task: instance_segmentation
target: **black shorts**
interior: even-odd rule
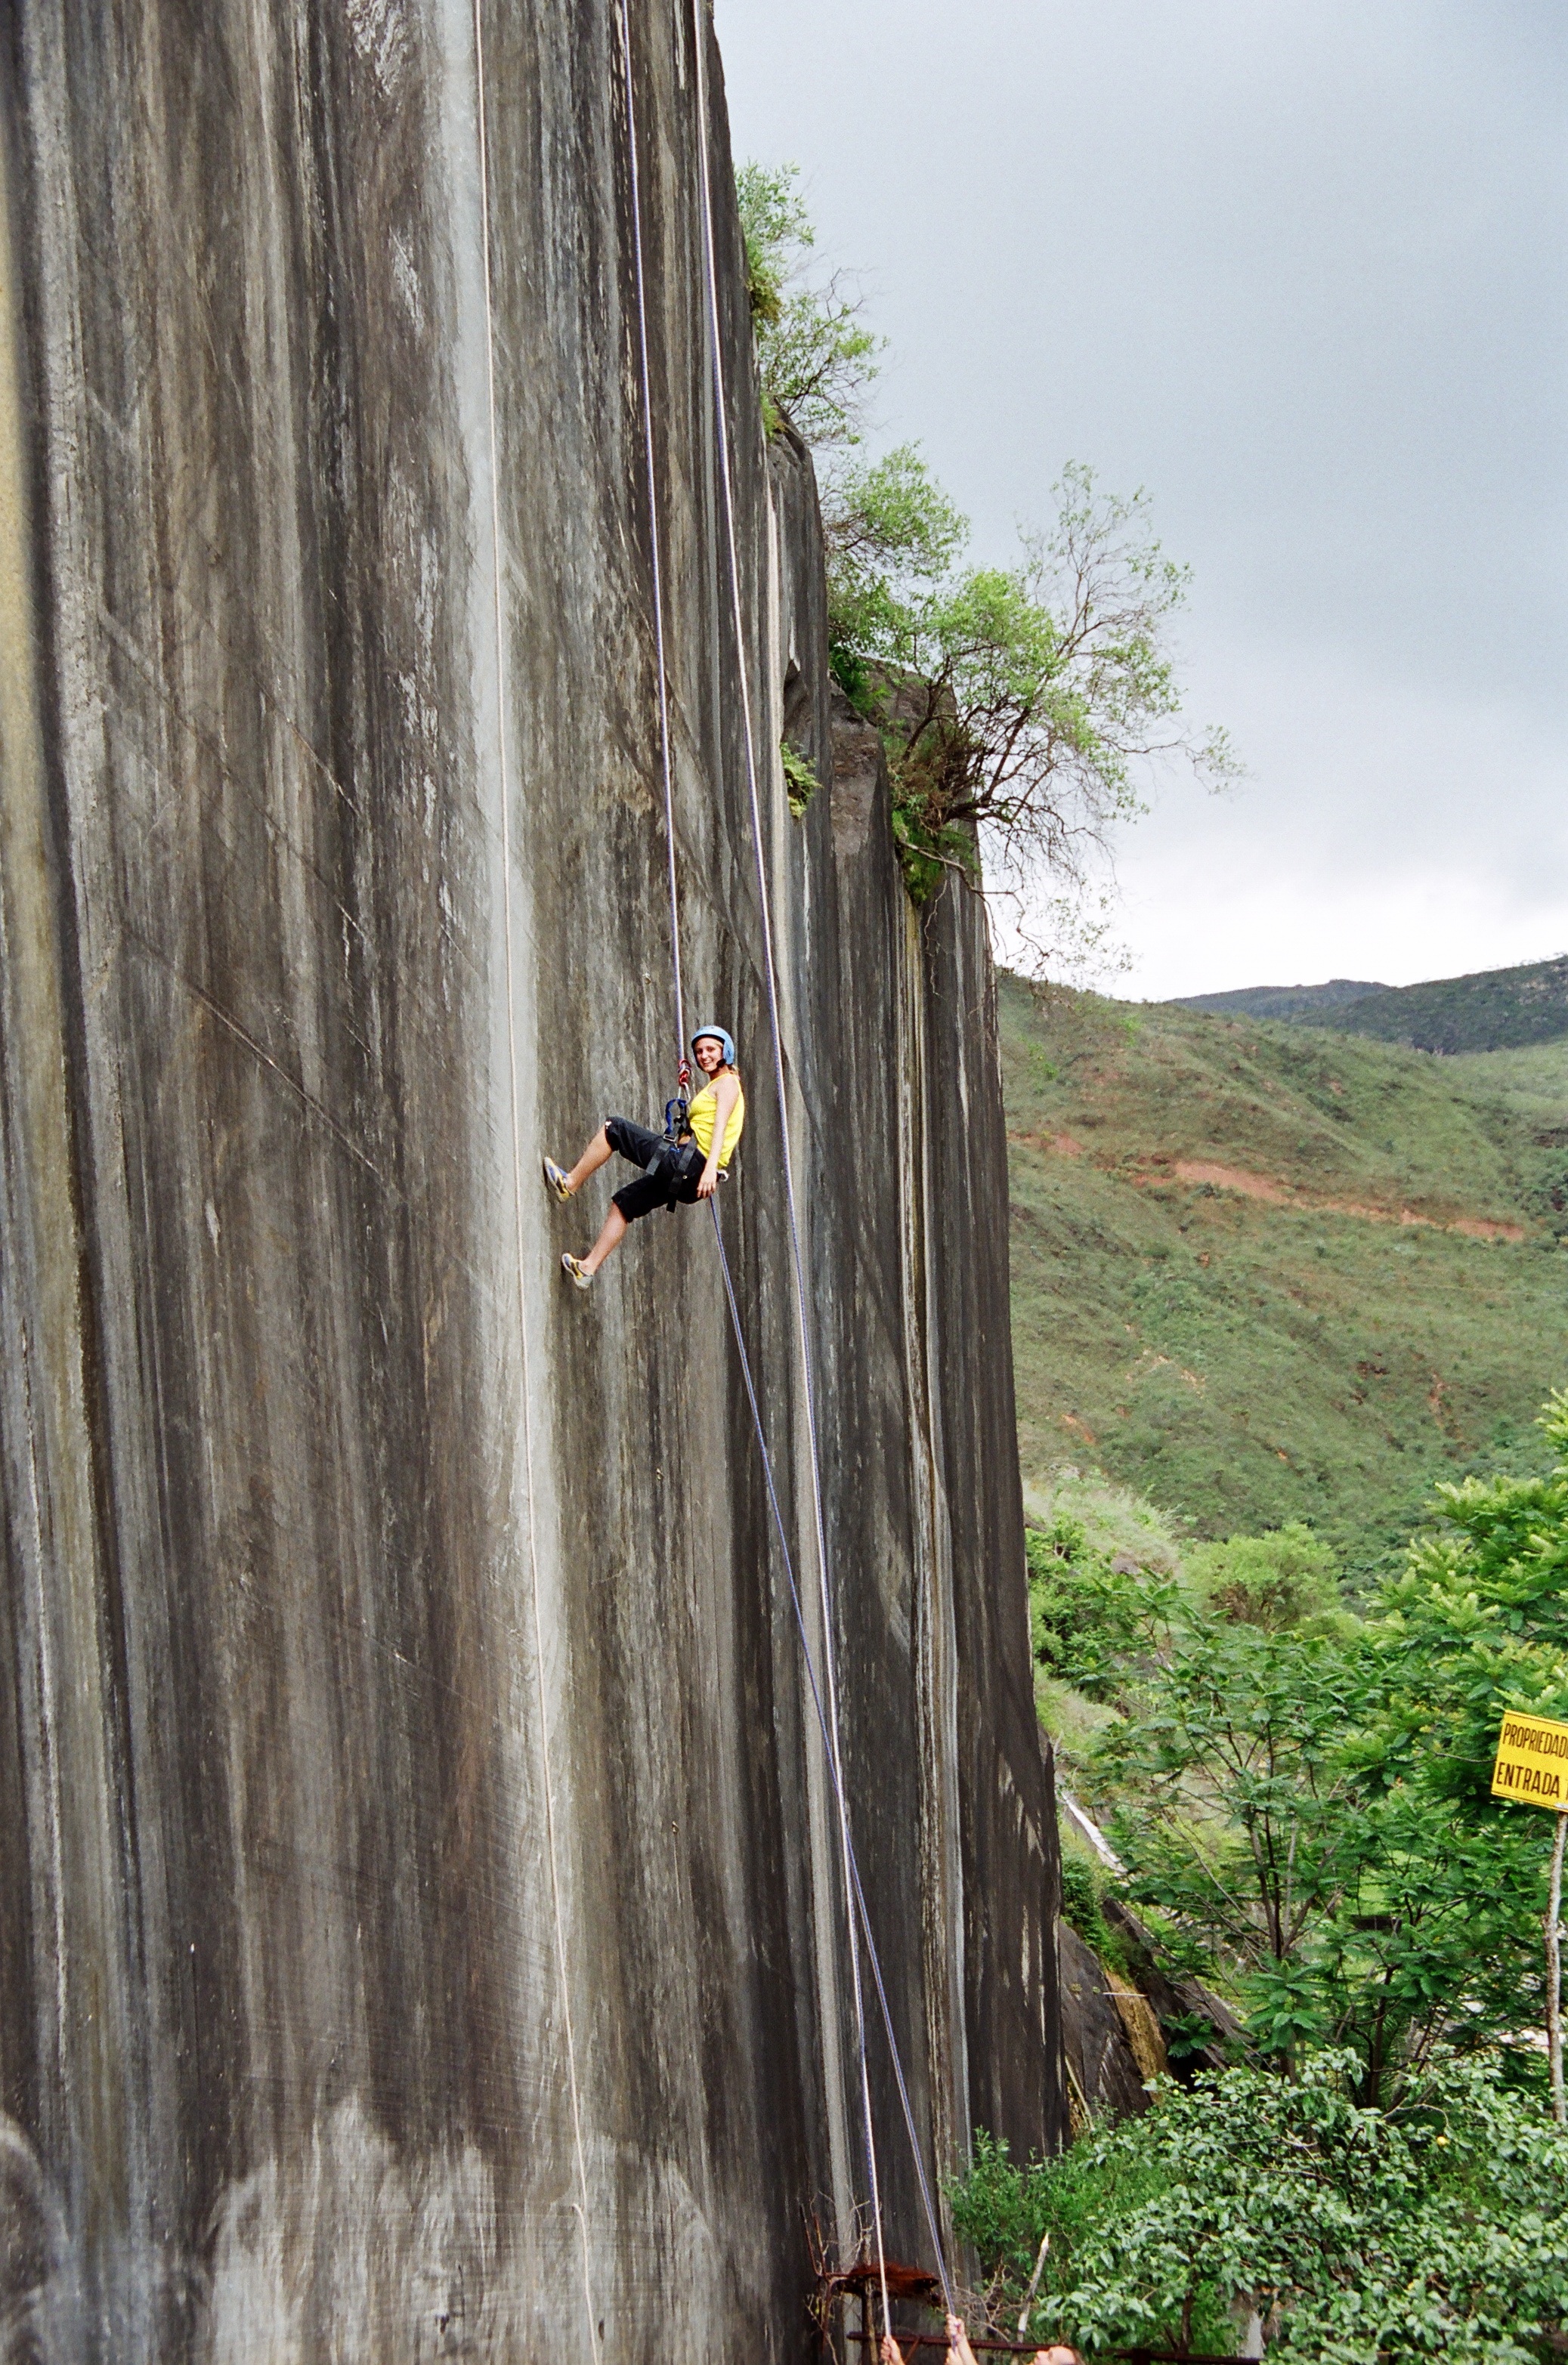
[[[612,1194],[613,1203],[629,1224],[655,1210],[697,1202],[697,1186],[706,1160],[693,1142],[677,1148],[658,1133],[621,1116],[607,1119],[604,1131],[612,1149],[644,1172]]]

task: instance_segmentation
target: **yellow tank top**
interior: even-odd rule
[[[694,1096],[689,1104],[688,1121],[691,1134],[705,1158],[711,1154],[717,1097],[714,1083],[709,1082]],[[726,1169],[744,1127],[745,1110],[745,1093],[741,1091],[731,1112],[719,1154],[718,1163],[721,1170]]]

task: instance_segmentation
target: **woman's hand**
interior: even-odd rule
[[[884,2332],[881,2338],[879,2353],[880,2365],[906,2365],[902,2353],[890,2334]]]
[[[946,2321],[946,2335],[948,2341],[948,2365],[975,2365],[973,2352],[968,2340],[965,2322],[949,2312]]]
[[[697,1197],[701,1200],[709,1199],[715,1190],[718,1177],[718,1168],[714,1160],[711,1157],[704,1168],[697,1186]]]

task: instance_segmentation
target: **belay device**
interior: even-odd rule
[[[693,1160],[701,1156],[689,1138],[689,1104],[687,1096],[690,1080],[689,1063],[683,1056],[678,1070],[678,1093],[665,1104],[664,1144],[655,1162],[671,1190],[665,1212],[673,1213],[678,1202],[675,1194],[678,1185],[688,1175]]]
[[[678,1094],[665,1104],[665,1139],[673,1146],[689,1131],[689,1102],[687,1094],[690,1081],[690,1068],[684,1056],[680,1060],[678,1076]]]

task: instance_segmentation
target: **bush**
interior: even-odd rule
[[[1108,1882],[1102,1868],[1089,1860],[1078,1848],[1064,1841],[1060,1847],[1061,1916],[1102,1961],[1130,1980],[1132,1974],[1126,1944],[1106,1920],[1102,1902]]]
[[[881,342],[861,321],[861,301],[838,275],[814,286],[804,275],[815,232],[796,188],[800,171],[792,163],[771,169],[747,162],[736,168],[736,193],[746,254],[748,285],[765,423],[770,435],[786,420],[806,442],[819,448],[857,443]]]
[[[998,2313],[1014,2322],[1044,2234],[1052,2238],[1029,2329],[1097,2348],[1126,2343],[1230,2352],[1238,2319],[1257,2311],[1276,2353],[1331,2365],[1383,2365],[1381,2360],[1440,2355],[1451,2365],[1528,2365],[1555,2350],[1568,2319],[1568,2141],[1538,2104],[1506,2090],[1495,2060],[1441,2058],[1428,2068],[1396,2113],[1361,2107],[1352,2098],[1355,2061],[1327,2052],[1306,2059],[1294,2082],[1249,2067],[1201,2075],[1187,2090],[1162,2080],[1149,2113],[1083,2138],[1058,2161],[1014,2167],[1002,2143],[977,2136],[972,2169],[949,2187],[955,2222],[993,2281]]]
[[[1114,1560],[1090,1543],[1081,1522],[1063,1511],[1047,1530],[1028,1529],[1025,1534],[1034,1653],[1038,1664],[1093,1698],[1116,1700],[1137,1673],[1156,1659],[1180,1596],[1174,1581],[1157,1573],[1129,1565],[1122,1555]]]
[[[1304,1521],[1291,1521],[1277,1530],[1192,1547],[1185,1560],[1198,1593],[1218,1615],[1274,1632],[1337,1613],[1342,1607],[1335,1552]]]
[[[796,819],[803,816],[821,784],[817,775],[808,759],[793,747],[788,740],[780,742],[780,755],[790,808]]]

